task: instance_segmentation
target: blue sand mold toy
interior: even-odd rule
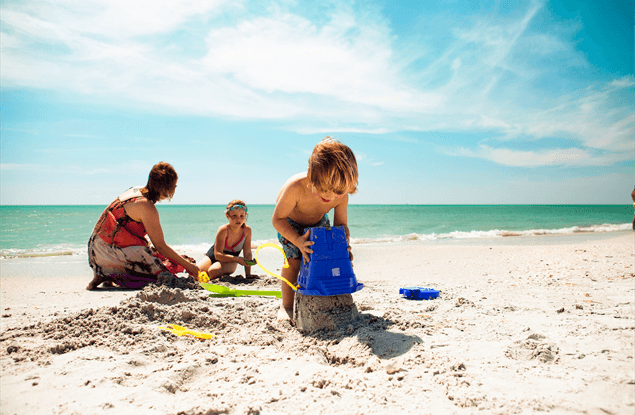
[[[364,285],[357,282],[350,260],[345,232],[343,226],[335,226],[330,228],[310,228],[309,240],[315,243],[310,247],[313,251],[309,262],[302,261],[301,268],[298,279],[298,292],[304,295],[323,296],[330,296],[353,293],[362,289]]]
[[[401,295],[408,299],[415,300],[426,300],[436,298],[439,296],[439,291],[431,288],[413,287],[408,287],[404,288],[400,288],[399,293]]]

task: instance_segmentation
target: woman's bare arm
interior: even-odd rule
[[[182,257],[168,245],[165,241],[158,212],[154,204],[146,200],[139,200],[125,205],[126,212],[132,219],[143,223],[149,238],[154,246],[162,255],[185,268],[189,274],[197,277],[200,270],[197,265],[191,263]]]

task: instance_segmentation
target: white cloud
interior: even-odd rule
[[[182,2],[179,12],[170,13],[171,7],[146,7],[143,24],[127,31],[122,29],[131,26],[124,2],[99,1],[81,4],[67,1],[57,5],[44,4],[39,7],[9,7],[3,11],[2,20],[6,30],[13,31],[34,48],[3,48],[3,77],[6,85],[73,90],[87,94],[116,95],[175,108],[182,112],[266,119],[317,116],[351,121],[378,120],[391,114],[428,112],[440,103],[439,94],[419,90],[401,82],[393,62],[389,35],[384,27],[359,20],[343,12],[332,16],[328,24],[318,27],[302,17],[283,13],[267,17],[246,18],[233,27],[213,28],[207,38],[209,50],[204,60],[178,60],[149,43],[143,43],[133,35],[171,31],[198,13],[200,18],[223,2],[211,3],[203,10],[192,6],[192,2]],[[44,54],[34,46],[42,43],[54,45],[53,49]],[[132,4],[132,15],[143,8],[143,2]],[[101,19],[107,22],[107,27],[100,26]]]
[[[127,172],[128,173],[140,173],[149,172],[148,162],[130,161],[125,163],[113,164],[103,167],[94,168],[71,164],[57,165],[34,164],[0,163],[0,170],[24,173],[37,173],[56,174],[63,173],[76,175],[77,177],[89,175],[102,174],[110,174]]]
[[[613,87],[617,89],[629,88],[630,87],[635,86],[635,80],[631,77],[621,77],[623,78],[613,80],[610,84],[612,88]]]
[[[519,39],[527,29],[529,24],[541,7],[541,5],[534,2],[522,18],[499,24],[493,24],[486,20],[479,20],[472,29],[463,31],[458,31],[459,38],[473,45],[479,45],[478,52],[480,62],[490,67],[502,67],[506,69],[511,69],[506,59]]]
[[[30,30],[34,33],[43,31],[56,32],[60,35],[53,38],[59,39],[68,35],[75,36],[79,34],[97,35],[110,39],[124,39],[136,36],[170,32],[192,18],[205,19],[222,6],[230,3],[239,4],[243,1],[229,0],[112,0],[63,0],[47,1],[43,0],[26,2],[22,4],[8,4],[3,10],[2,20],[6,24],[18,26],[21,30]]]
[[[392,130],[385,128],[358,128],[342,126],[342,127],[323,128],[301,127],[295,128],[294,130],[299,133],[308,135],[313,134],[322,134],[345,133],[355,133],[377,135],[387,134],[392,132]]]
[[[67,137],[76,138],[81,138],[90,139],[97,138],[97,136],[90,134],[60,134]]]
[[[6,33],[2,33],[2,35],[0,38],[0,44],[3,49],[16,49],[24,47],[24,43],[20,37]]]
[[[442,150],[448,155],[466,157],[485,159],[505,166],[520,167],[561,166],[576,166],[609,165],[616,162],[628,160],[629,158],[628,154],[620,153],[609,153],[596,156],[592,156],[590,152],[579,148],[564,148],[529,150],[517,150],[501,148],[495,148],[485,145],[480,145],[475,149],[463,148]]]
[[[367,154],[356,151],[355,152],[355,157],[359,165],[360,164],[364,164],[369,165],[373,167],[377,167],[382,165],[386,162],[382,161],[377,161],[372,158],[369,158]]]
[[[29,129],[14,128],[6,127],[2,127],[0,130],[8,131],[25,133],[33,135],[39,135],[41,131]]]
[[[303,18],[295,15],[284,15],[248,20],[235,27],[212,30],[207,39],[210,51],[203,62],[211,73],[230,74],[243,84],[266,93],[281,92],[289,94],[312,94],[329,97],[339,101],[374,106],[391,111],[408,112],[428,112],[440,103],[440,97],[433,93],[426,93],[401,84],[391,60],[392,52],[389,40],[382,30],[355,22],[352,16],[334,16],[330,23],[320,28]],[[352,30],[356,33],[351,36],[348,32]]]
[[[0,170],[4,171],[15,170],[20,170],[25,168],[25,165],[13,163],[0,163]]]
[[[598,88],[588,89],[581,97],[573,98],[563,96],[560,104],[540,110],[529,110],[524,113],[518,109],[514,109],[505,113],[500,120],[492,120],[484,116],[479,124],[484,127],[496,126],[506,139],[516,139],[520,137],[531,140],[555,137],[561,137],[576,138],[583,147],[612,151],[627,151],[632,148],[635,128],[634,112],[629,106],[617,107],[612,106],[616,93],[624,93],[623,89],[627,89],[629,84],[625,82],[616,83],[613,81]]]

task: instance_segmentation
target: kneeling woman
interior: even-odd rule
[[[88,291],[94,289],[102,283],[113,283],[126,288],[141,288],[157,280],[159,274],[185,270],[196,278],[199,271],[198,267],[181,256],[166,244],[155,203],[173,197],[176,188],[178,177],[173,167],[169,163],[161,162],[152,167],[146,187],[132,187],[114,200],[104,211],[97,222],[88,243],[89,264],[94,271],[94,278],[87,287]],[[146,236],[149,238],[157,252],[151,250]]]

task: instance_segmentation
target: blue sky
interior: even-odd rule
[[[359,192],[350,198],[353,204],[543,204],[628,204],[634,183],[635,155],[633,8],[632,2],[524,1],[400,1],[322,2],[205,0],[95,0],[1,1],[1,91],[0,204],[106,204],[127,187],[145,183],[152,164],[163,160],[172,163],[181,177],[173,204],[222,204],[239,197],[252,204],[272,204],[285,179],[304,169],[313,146],[326,135],[336,137],[355,151],[360,171]]]

